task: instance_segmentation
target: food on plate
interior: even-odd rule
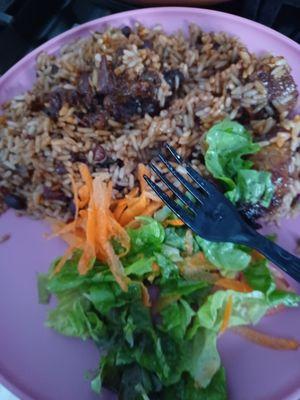
[[[14,98],[4,105],[0,121],[0,173],[3,178],[0,183],[0,210],[10,207],[38,218],[49,216],[69,219],[74,213],[70,175],[71,170],[79,178],[78,164],[86,163],[93,175],[100,175],[104,181],[113,183],[113,197],[121,197],[130,192],[137,182],[136,168],[139,162],[146,163],[155,156],[164,142],[168,142],[204,174],[209,174],[204,163],[206,151],[205,134],[212,126],[226,118],[243,124],[251,134],[254,142],[265,147],[259,152],[250,157],[258,170],[271,172],[275,189],[271,204],[265,209],[253,202],[236,202],[242,213],[254,223],[257,218],[276,219],[292,213],[299,203],[299,137],[300,123],[299,116],[293,116],[293,109],[298,99],[298,92],[288,64],[283,57],[270,55],[258,56],[252,53],[237,39],[222,33],[206,33],[193,24],[186,38],[181,32],[167,36],[159,26],[152,29],[137,24],[133,27],[111,28],[102,33],[97,32],[64,46],[57,55],[41,53],[37,59],[36,82],[31,90]]]
[[[197,169],[218,186],[251,224],[258,226],[258,220],[276,220],[296,211],[300,192],[299,177],[300,166],[299,149],[300,117],[293,114],[298,97],[298,91],[287,62],[280,56],[251,54],[241,42],[223,33],[206,33],[192,24],[186,38],[181,31],[169,36],[159,27],[149,29],[137,24],[133,27],[109,28],[103,33],[96,32],[65,46],[56,55],[40,53],[37,60],[36,81],[32,89],[4,104],[0,122],[0,213],[8,207],[36,218],[46,218],[54,228],[52,236],[59,236],[69,245],[64,255],[54,261],[48,273],[38,275],[39,302],[48,303],[52,294],[58,302],[49,312],[47,325],[63,335],[92,340],[103,352],[98,368],[91,376],[91,388],[99,394],[103,386],[112,389],[123,400],[170,399],[191,400],[201,398],[212,400],[226,399],[226,377],[217,348],[217,338],[230,327],[253,342],[278,350],[296,350],[300,344],[293,339],[271,337],[248,326],[255,324],[264,316],[299,304],[300,298],[264,257],[246,247],[230,243],[213,243],[195,235],[165,207],[144,181],[143,175],[152,176],[145,165],[162,151],[164,142],[169,143]]]
[[[115,392],[120,400],[165,399],[192,400],[202,398],[213,400],[227,399],[226,376],[217,348],[217,338],[229,328],[235,328],[237,332],[253,342],[277,350],[296,350],[300,344],[292,339],[271,337],[246,326],[255,324],[266,314],[280,311],[281,307],[294,307],[300,304],[300,296],[293,292],[282,277],[270,269],[265,258],[247,247],[230,243],[213,243],[196,236],[173,215],[147,187],[142,176],[148,172],[141,163],[138,168],[140,184],[122,198],[112,199],[112,182],[106,183],[99,177],[92,178],[85,164],[79,164],[82,184],[72,178],[75,209],[75,218],[68,222],[53,221],[53,235],[62,237],[69,245],[64,255],[53,262],[48,274],[39,275],[38,285],[41,303],[48,303],[52,294],[57,298],[56,306],[48,312],[47,326],[64,335],[93,340],[102,353],[97,370],[90,374],[92,389],[99,394],[103,386]],[[234,202],[233,193],[242,192],[238,182],[227,195]],[[267,182],[264,193],[269,196],[268,187],[270,180],[260,178],[260,182]],[[260,174],[266,174],[249,168],[240,170]]]

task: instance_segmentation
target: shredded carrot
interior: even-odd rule
[[[255,250],[253,250],[251,254],[253,259],[256,260],[261,260],[266,258],[262,255],[262,254]]]
[[[136,200],[136,201],[132,203],[132,205],[127,208],[121,216],[119,221],[122,226],[126,226],[129,222],[135,219],[135,217],[142,215],[147,206],[147,198],[142,194],[137,200],[135,199],[131,199],[133,200],[131,201]]]
[[[121,216],[124,212],[127,207],[128,203],[128,199],[124,198],[124,199],[119,200],[113,212],[114,216],[116,220],[119,220]]]
[[[114,250],[110,242],[107,242],[103,245],[107,259],[107,262],[116,281],[124,292],[128,290],[128,284],[129,280],[125,275],[124,269],[121,262],[119,258],[114,251]]]
[[[90,195],[91,195],[93,187],[93,181],[92,176],[91,176],[87,165],[83,163],[80,163],[79,165],[79,169],[81,176],[84,181],[86,185]]]
[[[180,226],[183,226],[184,224],[184,222],[182,220],[178,219],[168,219],[163,223],[167,226],[169,225],[172,226],[176,227]]]
[[[182,270],[183,274],[191,272],[204,271],[212,271],[216,270],[216,267],[211,263],[207,260],[203,252],[199,252],[187,257],[184,260],[182,264]]]
[[[72,254],[75,248],[69,247],[65,253],[61,258],[57,264],[55,266],[54,270],[54,274],[57,274],[61,269]]]
[[[89,205],[87,217],[86,230],[86,240],[84,245],[83,252],[79,261],[78,268],[79,274],[86,274],[91,266],[91,262],[96,256],[96,221],[97,215],[96,217],[96,212],[93,200],[91,200]]]
[[[133,188],[126,196],[128,198],[133,198],[137,196],[139,191],[139,188],[137,187]]]
[[[245,282],[240,281],[232,279],[224,278],[219,278],[215,283],[215,285],[220,287],[224,289],[229,289],[234,290],[240,292],[248,293],[253,291],[249,285]]]
[[[78,200],[78,204],[80,208],[83,208],[88,204],[89,200],[89,190],[87,185],[83,185],[78,191],[78,195],[79,199]]]
[[[159,272],[160,270],[160,269],[159,265],[155,262],[153,262],[152,265],[152,270],[155,272]]]
[[[124,227],[134,222],[136,217],[142,215],[151,215],[163,204],[148,191],[147,185],[144,179],[144,175],[151,176],[148,170],[142,163],[138,167],[138,176],[140,187],[134,187],[124,199],[112,200],[112,183],[104,183],[100,177],[92,178],[87,165],[79,163],[79,171],[83,184],[79,187],[72,174],[71,179],[75,208],[75,216],[73,221],[69,223],[54,223],[55,229],[52,236],[61,236],[70,246],[56,267],[54,273],[59,271],[75,249],[81,250],[81,256],[78,265],[79,274],[86,274],[93,266],[95,259],[107,263],[115,279],[123,290],[127,291],[129,279],[126,275],[120,258],[127,254],[130,248],[130,238]],[[121,254],[116,254],[111,242],[113,238],[118,240],[123,249]],[[144,301],[148,304],[147,296],[143,288]]]
[[[232,307],[233,301],[232,296],[230,295],[227,302],[225,307],[223,320],[222,323],[220,330],[221,333],[225,331],[228,328],[231,315],[232,311]]]
[[[146,190],[147,191],[144,191],[145,194],[147,198],[153,201],[158,202],[161,204],[162,204],[162,202],[160,198],[154,193]],[[170,195],[172,195],[172,192],[170,192]]]
[[[162,206],[162,202],[160,202],[156,201],[151,203],[144,209],[143,214],[143,215],[148,216],[153,216],[154,213]]]
[[[147,184],[144,178],[144,174],[145,175],[148,177],[150,177],[150,172],[146,167],[145,165],[140,163],[138,166],[138,178],[140,185],[141,192],[143,192],[146,190],[147,186]]]
[[[153,193],[150,191],[148,191],[148,187],[144,179],[144,175],[150,177],[150,171],[142,164],[138,164],[138,176],[140,188],[140,194],[138,188],[133,188],[123,199],[117,200],[112,203],[112,208],[115,219],[119,222],[121,226],[126,226],[132,223],[137,216],[145,215],[152,216],[156,210],[160,208],[162,204],[161,200]]]
[[[277,350],[296,350],[300,347],[300,343],[294,339],[276,338],[253,329],[248,327],[237,327],[232,330],[243,336],[250,341],[259,345]]]

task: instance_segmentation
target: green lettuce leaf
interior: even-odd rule
[[[268,266],[268,261],[264,259],[251,264],[244,272],[245,279],[252,289],[261,291],[265,294],[270,307],[276,307],[280,305],[284,305],[288,307],[295,307],[299,305],[300,301],[300,296],[295,293],[282,290],[276,289],[276,284],[274,280],[273,276]]]
[[[205,257],[223,273],[230,272],[234,272],[241,271],[247,268],[250,263],[251,259],[250,254],[246,251],[244,247],[236,244],[230,243],[217,243],[208,241],[198,236],[196,238],[197,242],[202,249],[205,255]]]
[[[244,272],[244,276],[247,282],[252,289],[260,291],[266,294],[271,293],[276,287],[273,277],[270,270],[267,265],[267,261],[264,259],[252,263]]]
[[[51,293],[48,288],[48,285],[49,279],[47,274],[38,274],[37,278],[38,296],[40,305],[41,304],[48,304],[50,300],[51,294]]]
[[[263,171],[257,171],[252,169],[252,162],[242,157],[256,153],[260,150],[260,146],[252,141],[251,135],[243,126],[236,122],[228,120],[224,120],[211,128],[206,135],[206,140],[208,147],[205,157],[205,163],[206,167],[214,177],[222,181],[225,185],[227,189],[226,195],[234,203],[240,201],[246,203],[260,203],[265,207],[269,207],[274,191],[274,187],[271,180],[271,173]]]
[[[89,301],[82,296],[79,296],[77,291],[67,293],[60,296],[58,296],[58,303],[55,309],[51,310],[49,313],[46,325],[51,328],[64,335],[69,336],[78,337],[84,340],[88,338],[92,338],[97,342],[99,338],[105,336],[106,333],[105,326],[98,316],[91,309]]]
[[[162,321],[160,328],[161,329],[166,332],[177,340],[181,340],[184,336],[189,325],[192,319],[195,314],[194,310],[191,308],[187,301],[182,299],[177,302],[174,302],[168,306],[163,309],[161,313]]]
[[[187,375],[186,377],[182,379],[176,384],[166,388],[163,392],[160,398],[164,400],[225,400],[228,398],[226,390],[225,379],[225,373],[224,368],[221,367],[217,372],[212,379],[210,383],[206,388],[202,388],[196,385],[193,379]]]
[[[131,240],[131,249],[130,251],[131,255],[138,253],[151,254],[155,250],[160,250],[165,237],[165,232],[163,226],[159,222],[154,219],[150,217],[143,216],[135,218],[142,224],[138,229],[134,229],[130,228],[127,230]]]
[[[260,202],[261,205],[267,208],[270,204],[274,193],[274,188],[271,177],[271,173],[263,171],[250,170],[245,169],[237,171],[237,180],[235,188],[227,193],[227,197],[234,203],[240,200],[245,203],[255,203]]]
[[[152,269],[153,262],[155,261],[155,257],[148,257],[150,258],[141,257],[131,264],[125,267],[125,271],[126,275],[131,275],[140,276],[142,277],[147,274],[153,272]]]
[[[219,332],[222,324],[226,305],[230,296],[232,299],[232,312],[230,318],[228,327],[252,324],[256,324],[265,314],[270,307],[266,297],[261,291],[255,291],[248,293],[242,293],[231,290],[225,291],[218,291],[208,297],[204,305],[199,310],[197,314],[198,318],[198,324],[205,328]]]
[[[162,273],[163,278],[167,279],[171,276],[174,275],[178,275],[178,268],[176,264],[169,258],[165,256],[165,255],[161,253],[156,252],[154,253],[156,260],[156,261],[160,268]]]
[[[116,366],[115,357],[111,354],[105,356],[101,359],[98,371],[92,382],[92,389],[99,394],[103,386],[115,392],[120,400],[142,400],[149,399],[148,393],[157,393],[161,391],[162,387],[161,383],[155,374],[143,368],[135,362],[125,366]]]
[[[60,272],[60,273],[52,275],[48,280],[47,286],[47,290],[52,293],[58,293],[70,290],[78,289],[83,286],[91,280],[91,276],[96,272],[94,270],[92,274],[83,275],[79,275],[77,269],[79,257],[79,253],[75,253],[70,260],[66,261],[66,262]]]
[[[181,277],[175,277],[169,279],[165,282],[163,281],[160,287],[160,297],[166,297],[164,296],[173,297],[177,296],[187,298],[192,294],[196,293],[197,297],[201,297],[200,293],[204,288],[205,292],[204,295],[207,296],[207,290],[205,289],[210,289],[210,285],[206,281],[194,280],[188,280]]]
[[[187,359],[188,365],[186,369],[195,381],[200,387],[206,388],[210,383],[212,379],[215,374],[219,369],[221,364],[219,355],[216,344],[217,340],[217,334],[213,330],[203,329],[199,329],[186,350],[188,355]]]
[[[276,307],[280,305],[283,305],[287,307],[295,307],[299,306],[300,302],[300,296],[296,293],[279,290],[276,289],[268,295],[268,299],[269,303],[272,307]]]

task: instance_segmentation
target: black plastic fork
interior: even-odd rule
[[[157,155],[161,162],[165,165],[168,170],[182,185],[190,195],[189,197],[177,187],[168,179],[166,174],[162,173],[153,163],[150,163],[150,167],[166,186],[175,196],[175,198],[172,198],[150,179],[146,175],[144,178],[153,190],[170,209],[196,234],[207,240],[215,242],[230,242],[245,245],[258,251],[289,275],[300,283],[300,259],[282,248],[257,232],[244,221],[234,206],[214,185],[205,179],[170,146],[167,144],[166,149],[171,153],[177,164],[182,166],[195,185],[191,184],[187,179],[172,166],[162,154]],[[184,206],[181,206],[176,199],[177,197]]]

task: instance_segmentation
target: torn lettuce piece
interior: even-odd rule
[[[227,190],[225,195],[234,203],[239,202],[256,204],[259,203],[266,208],[270,205],[274,191],[274,186],[271,180],[271,173],[264,171],[257,171],[252,168],[253,163],[249,160],[245,159],[244,156],[256,153],[260,150],[260,146],[253,142],[251,135],[241,124],[226,119],[212,127],[206,134],[206,143],[209,145],[205,155],[205,164],[207,169],[213,176],[223,182]]]
[[[150,217],[142,216],[135,219],[140,222],[141,226],[136,229],[128,228],[127,231],[130,237],[131,243],[131,249],[130,251],[131,255],[139,253],[142,254],[153,254],[153,250],[160,250],[163,242],[165,238],[165,232],[163,226],[157,221]]]
[[[255,324],[263,317],[270,307],[265,294],[259,291],[255,291],[248,293],[243,293],[230,290],[224,291],[220,290],[209,296],[203,306],[201,306],[197,314],[199,325],[205,328],[219,332],[222,324],[226,305],[230,297],[232,298],[232,310],[229,321],[228,327],[230,327],[251,324]]]
[[[250,265],[244,272],[244,276],[247,282],[252,289],[261,291],[266,295],[268,303],[272,307],[276,307],[282,305],[289,307],[295,307],[299,305],[300,301],[300,296],[295,293],[278,289],[276,289],[276,285],[271,271],[268,267],[268,262],[266,259],[262,259],[250,264]]]
[[[202,249],[207,260],[217,267],[223,275],[228,275],[228,273],[235,273],[239,271],[245,270],[251,262],[251,256],[244,246],[242,246],[232,243],[221,243],[211,242],[204,239],[198,236],[196,236],[195,240]]]
[[[91,309],[90,302],[82,296],[81,297],[77,291],[72,291],[61,295],[57,295],[58,299],[58,303],[55,309],[51,310],[48,315],[46,325],[51,328],[64,335],[80,338],[84,340],[91,338],[97,342],[99,338],[106,335],[106,330],[105,326],[96,313]]]

